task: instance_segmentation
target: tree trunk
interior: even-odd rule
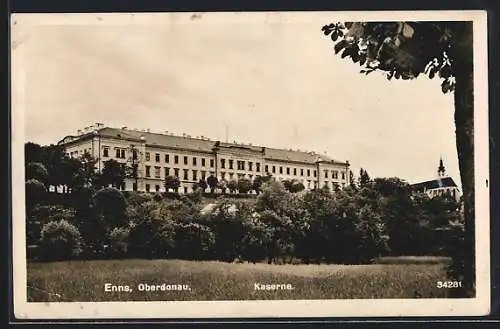
[[[457,279],[462,280],[466,296],[472,298],[475,294],[475,203],[474,197],[475,193],[474,188],[474,124],[473,120],[474,116],[473,97],[473,65],[469,63],[464,63],[460,66],[457,62],[455,76],[456,81],[454,94],[455,112],[456,142],[463,193],[464,211],[464,224],[463,241],[460,243],[459,250],[454,250],[454,265],[457,270],[458,267]]]

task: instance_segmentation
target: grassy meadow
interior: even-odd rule
[[[27,289],[28,301],[35,302],[139,301],[196,300],[322,299],[402,298],[433,298],[448,297],[446,289],[436,289],[436,282],[446,280],[446,263],[433,260],[412,263],[407,260],[403,265],[392,261],[388,264],[350,265],[270,265],[262,263],[252,264],[208,261],[161,260],[128,259],[120,260],[75,261],[44,263],[28,263],[27,273],[28,277]],[[190,286],[190,291],[138,291],[139,283],[152,284],[185,284]],[[294,290],[259,291],[254,289],[254,283],[270,284],[275,283],[293,284]],[[107,282],[116,285],[129,285],[133,292],[105,292],[104,286]]]

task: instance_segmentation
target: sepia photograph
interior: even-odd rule
[[[14,310],[16,317],[25,319],[140,318],[198,318],[485,315],[490,311],[488,122],[486,13],[481,11],[411,12],[211,12],[51,14],[16,14],[11,16],[12,173]]]

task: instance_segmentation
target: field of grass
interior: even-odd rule
[[[433,298],[448,297],[446,289],[436,289],[436,281],[446,281],[445,264],[404,264],[338,265],[282,265],[225,263],[214,261],[156,260],[139,260],[78,261],[28,264],[28,301],[36,302],[93,301],[151,301],[184,300],[305,299],[350,299],[373,298]],[[189,291],[139,291],[139,283],[150,284],[180,284],[189,285]],[[275,283],[291,284],[294,290],[255,291],[254,283],[270,284]],[[104,286],[107,282],[116,285],[129,285],[132,292],[105,292]]]

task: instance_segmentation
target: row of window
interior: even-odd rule
[[[430,192],[431,196],[441,196],[449,194],[455,198],[456,196],[456,194],[455,189],[447,188],[443,190],[431,190]]]
[[[149,184],[145,184],[145,188],[146,192],[151,192],[151,185]],[[155,190],[156,192],[160,192],[160,185],[155,185]],[[184,193],[188,193],[188,187],[183,187],[183,189]]]
[[[311,169],[297,168],[269,165],[265,165],[264,170],[267,174],[270,172],[274,174],[278,173],[283,174],[297,176],[300,174],[301,177],[306,176],[311,178]],[[237,170],[243,170],[261,172],[261,163],[249,161],[237,160],[236,165]],[[210,168],[214,168],[214,160],[212,159],[200,158],[200,162],[198,162],[198,157],[191,157],[191,163],[194,167],[200,163],[202,167],[205,167],[209,163]],[[220,159],[220,163],[221,169],[234,169],[234,160],[230,159],[226,162],[227,159]],[[125,149],[120,149],[116,148],[116,158],[125,159]],[[338,179],[339,172],[336,170],[331,170],[331,178]],[[178,165],[180,159],[179,155],[173,155],[173,163]],[[151,161],[151,152],[145,152],[145,161]],[[164,163],[170,163],[170,154],[164,154]],[[189,165],[189,161],[188,156],[183,156],[183,165]],[[159,163],[161,159],[160,153],[155,153],[155,162]],[[324,178],[329,178],[330,171],[325,169],[324,172]],[[105,147],[103,156],[108,157],[109,155],[107,146]],[[341,179],[345,180],[346,176],[345,172],[341,172]],[[317,174],[316,170],[312,170],[313,177],[317,177]],[[138,155],[134,152],[134,160]]]
[[[200,175],[198,175],[198,170],[191,170],[191,180],[189,174],[189,169],[183,169],[182,174],[182,180],[190,180],[197,181],[200,179],[206,179],[209,175],[213,175],[216,173],[212,171],[207,172],[203,170],[199,171]],[[164,167],[164,177],[170,176],[174,176],[180,178],[181,178],[180,173],[180,168],[174,168]],[[155,165],[154,170],[154,178],[161,178],[161,167]],[[151,172],[152,167],[147,165],[145,168],[145,177],[152,177]]]

